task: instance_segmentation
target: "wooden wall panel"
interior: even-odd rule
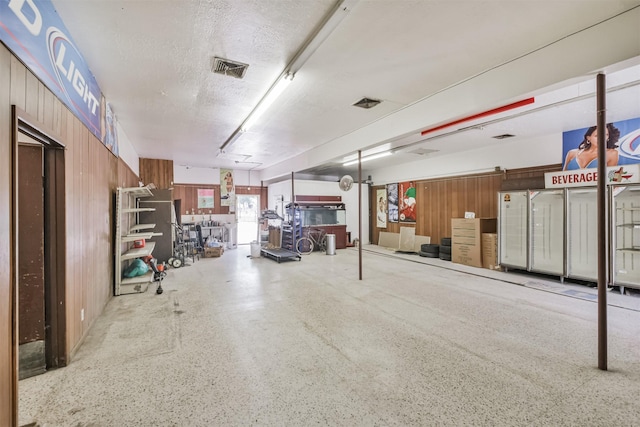
[[[0,269],[0,426],[13,426],[18,424],[17,415],[17,368],[14,364],[15,352],[13,345],[14,335],[16,331],[13,322],[15,296],[12,290],[13,283],[16,273],[12,253],[12,232],[13,228],[12,217],[13,204],[12,199],[12,165],[11,122],[11,99],[20,95],[20,89],[12,87],[10,79],[17,61],[4,46],[0,44],[0,265],[5,267]],[[24,91],[24,83],[21,90]]]
[[[544,188],[544,174],[547,172],[556,172],[562,170],[562,164],[556,164],[547,166],[515,169],[505,171],[505,178],[502,183],[501,190],[508,191],[534,189],[539,189]]]
[[[380,231],[399,232],[401,227],[415,227],[416,235],[430,236],[433,243],[438,243],[442,237],[451,237],[451,219],[463,217],[466,211],[474,211],[477,217],[493,218],[497,216],[497,193],[501,187],[502,173],[491,173],[493,174],[466,176],[432,180],[416,181],[417,220],[415,224],[405,223],[387,223],[387,229],[377,229],[375,221],[372,221],[372,242],[377,244]],[[375,191],[383,186],[373,186],[371,192],[371,209],[375,211]]]
[[[221,206],[220,193],[220,185],[202,184],[173,184],[173,200],[181,200],[181,212],[176,212],[177,215],[186,215],[188,210],[190,214],[194,208],[197,215],[198,212],[197,203],[197,189],[214,189],[214,209],[212,209],[212,214],[229,214],[229,206]],[[263,187],[251,186],[250,188],[246,186],[236,186],[236,194],[240,195],[251,194],[260,195],[260,211],[268,208],[268,187]],[[208,209],[202,211],[202,214],[209,214]]]
[[[197,194],[198,189],[214,189],[214,208],[211,210],[213,214],[229,214],[229,206],[221,206],[220,193],[220,185],[202,184],[174,184],[173,189],[173,200],[181,200],[181,212],[176,212],[176,215],[186,215],[188,210],[190,214],[194,208],[197,215],[198,211],[197,202],[198,201]],[[202,214],[209,214],[208,209],[202,211]]]
[[[171,160],[150,159],[146,158],[140,158],[139,164],[140,176],[141,181],[146,185],[153,183],[159,189],[170,189],[173,185],[173,161]]]
[[[117,185],[137,186],[139,179],[121,160],[117,158],[19,61],[0,44],[0,69],[2,73],[0,84],[0,156],[2,164],[0,168],[0,205],[0,261],[10,266],[11,246],[9,237],[12,229],[9,213],[12,209],[10,181],[10,134],[11,105],[14,104],[37,120],[43,127],[51,130],[51,135],[64,144],[66,231],[65,299],[66,333],[65,351],[69,362],[93,323],[101,313],[113,292],[113,236],[114,194]],[[9,279],[13,273],[4,268],[0,271],[0,425],[12,425],[13,421],[4,416],[12,413],[10,397],[13,371],[7,360],[11,355],[10,336],[12,329],[10,322],[10,294]],[[80,319],[84,309],[84,320]]]
[[[462,218],[467,211],[474,212],[477,218],[496,218],[498,214],[497,192],[505,190],[544,188],[544,173],[562,170],[560,164],[537,167],[519,169],[481,175],[475,175],[420,181],[416,181],[417,207],[417,224],[387,223],[387,229],[378,229],[374,220],[371,224],[371,241],[377,244],[380,231],[399,232],[401,226],[415,227],[417,235],[430,236],[433,243],[438,243],[442,237],[450,237],[451,233],[450,223],[452,218]],[[376,212],[376,203],[375,198],[376,190],[384,187],[374,185],[371,189],[371,206],[372,212]]]

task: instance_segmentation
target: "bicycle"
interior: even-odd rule
[[[326,231],[322,229],[318,229],[306,228],[306,231],[301,238],[298,239],[296,243],[296,251],[301,255],[307,255],[314,251],[316,248],[324,253],[326,250]]]

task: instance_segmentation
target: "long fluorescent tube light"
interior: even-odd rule
[[[376,159],[382,158],[390,155],[394,153],[391,151],[386,151],[388,152],[384,152],[368,156],[361,159],[360,162],[363,162]],[[358,163],[358,159],[354,160],[343,163],[343,166],[348,166],[353,165]]]
[[[241,126],[241,131],[244,132],[248,131],[256,122],[260,117],[282,93],[293,79],[293,74],[284,74],[278,81],[269,91]]]
[[[334,6],[313,33],[306,41],[286,67],[282,75],[266,94],[240,127],[220,146],[220,150],[222,151],[236,141],[240,135],[248,130],[282,92],[294,76],[319,47],[339,25],[340,23],[353,8],[357,4],[359,0],[337,0]]]
[[[358,2],[360,0],[338,0],[331,11],[327,15],[323,21],[317,28],[313,34],[309,37],[303,46],[298,52],[287,68],[290,73],[296,73],[324,42],[339,25]]]

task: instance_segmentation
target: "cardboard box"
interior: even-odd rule
[[[482,244],[481,237],[483,233],[496,233],[497,226],[497,222],[496,218],[476,218],[472,219],[458,218],[453,218],[451,224],[452,233],[451,238],[452,262],[483,268],[482,257]]]
[[[220,247],[206,247],[204,250],[204,257],[206,258],[219,257],[223,254],[224,250],[223,246],[218,246]]]
[[[497,233],[482,233],[482,263],[484,268],[495,270],[497,267],[498,260],[497,259]]]

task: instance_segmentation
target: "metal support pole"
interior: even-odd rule
[[[292,170],[291,177],[291,200],[292,206],[293,208],[294,198],[294,173]]]
[[[359,280],[362,280],[362,246],[363,242],[362,235],[362,178],[361,155],[361,150],[358,150],[358,219],[358,236],[359,242],[358,246],[359,262]]]
[[[608,245],[607,241],[606,206],[606,136],[606,99],[605,74],[597,74],[597,118],[598,168],[597,193],[597,210],[598,262],[598,369],[607,370],[607,257],[607,251]]]

